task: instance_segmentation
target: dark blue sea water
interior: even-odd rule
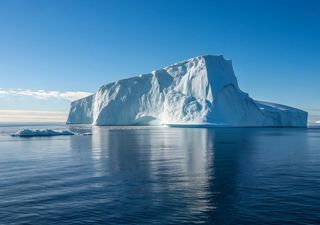
[[[1,125],[0,130],[0,224],[30,224],[34,225],[67,224],[213,224],[221,225],[234,224],[280,224],[320,224],[320,129],[226,128],[207,129],[203,128],[128,127],[68,127],[79,133],[92,132],[93,136],[66,136],[23,138],[8,136],[12,133],[20,129],[19,125],[13,126]],[[59,125],[46,125],[45,128],[66,128]]]

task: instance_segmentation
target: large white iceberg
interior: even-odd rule
[[[240,90],[233,69],[231,60],[226,60],[221,56],[213,56],[209,55],[196,57],[140,76],[122,80],[102,86],[95,94],[71,103],[71,107],[67,123],[72,124],[117,125],[192,125],[217,126],[276,126],[305,127],[307,123],[307,112],[279,104],[255,101],[246,93]]]

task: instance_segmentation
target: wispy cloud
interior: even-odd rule
[[[56,91],[37,90],[23,89],[6,89],[0,88],[0,96],[26,96],[44,100],[51,98],[61,99],[71,101],[86,97],[92,94],[93,93],[78,91],[64,91],[66,92]]]
[[[320,123],[320,115],[318,114],[313,114],[309,113],[308,118],[308,123],[311,125],[319,125]]]
[[[0,122],[65,122],[67,117],[67,112],[53,111],[30,110],[29,110],[0,110]]]

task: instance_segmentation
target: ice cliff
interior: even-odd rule
[[[194,124],[220,126],[276,126],[305,127],[307,123],[307,113],[301,110],[282,105],[252,100],[248,94],[241,91],[234,73],[231,60],[226,60],[221,56],[213,56],[209,55],[196,57],[164,68],[150,73],[104,85],[94,95],[72,102],[67,124],[119,125],[152,125],[169,124],[189,125]]]

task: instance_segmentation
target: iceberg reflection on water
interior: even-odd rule
[[[45,224],[84,224],[89,222],[97,224],[139,224],[188,224],[192,223],[213,224],[311,224],[320,218],[318,191],[320,184],[319,169],[320,171],[320,129],[257,128],[179,128],[157,127],[92,127],[68,126],[70,130],[77,133],[93,133],[89,136],[80,135],[23,139],[0,135],[0,172],[1,182],[0,195],[2,199],[0,207],[8,209],[0,212],[1,222],[5,224],[14,223],[26,223],[35,224],[40,219]],[[290,213],[292,210],[303,213]]]

